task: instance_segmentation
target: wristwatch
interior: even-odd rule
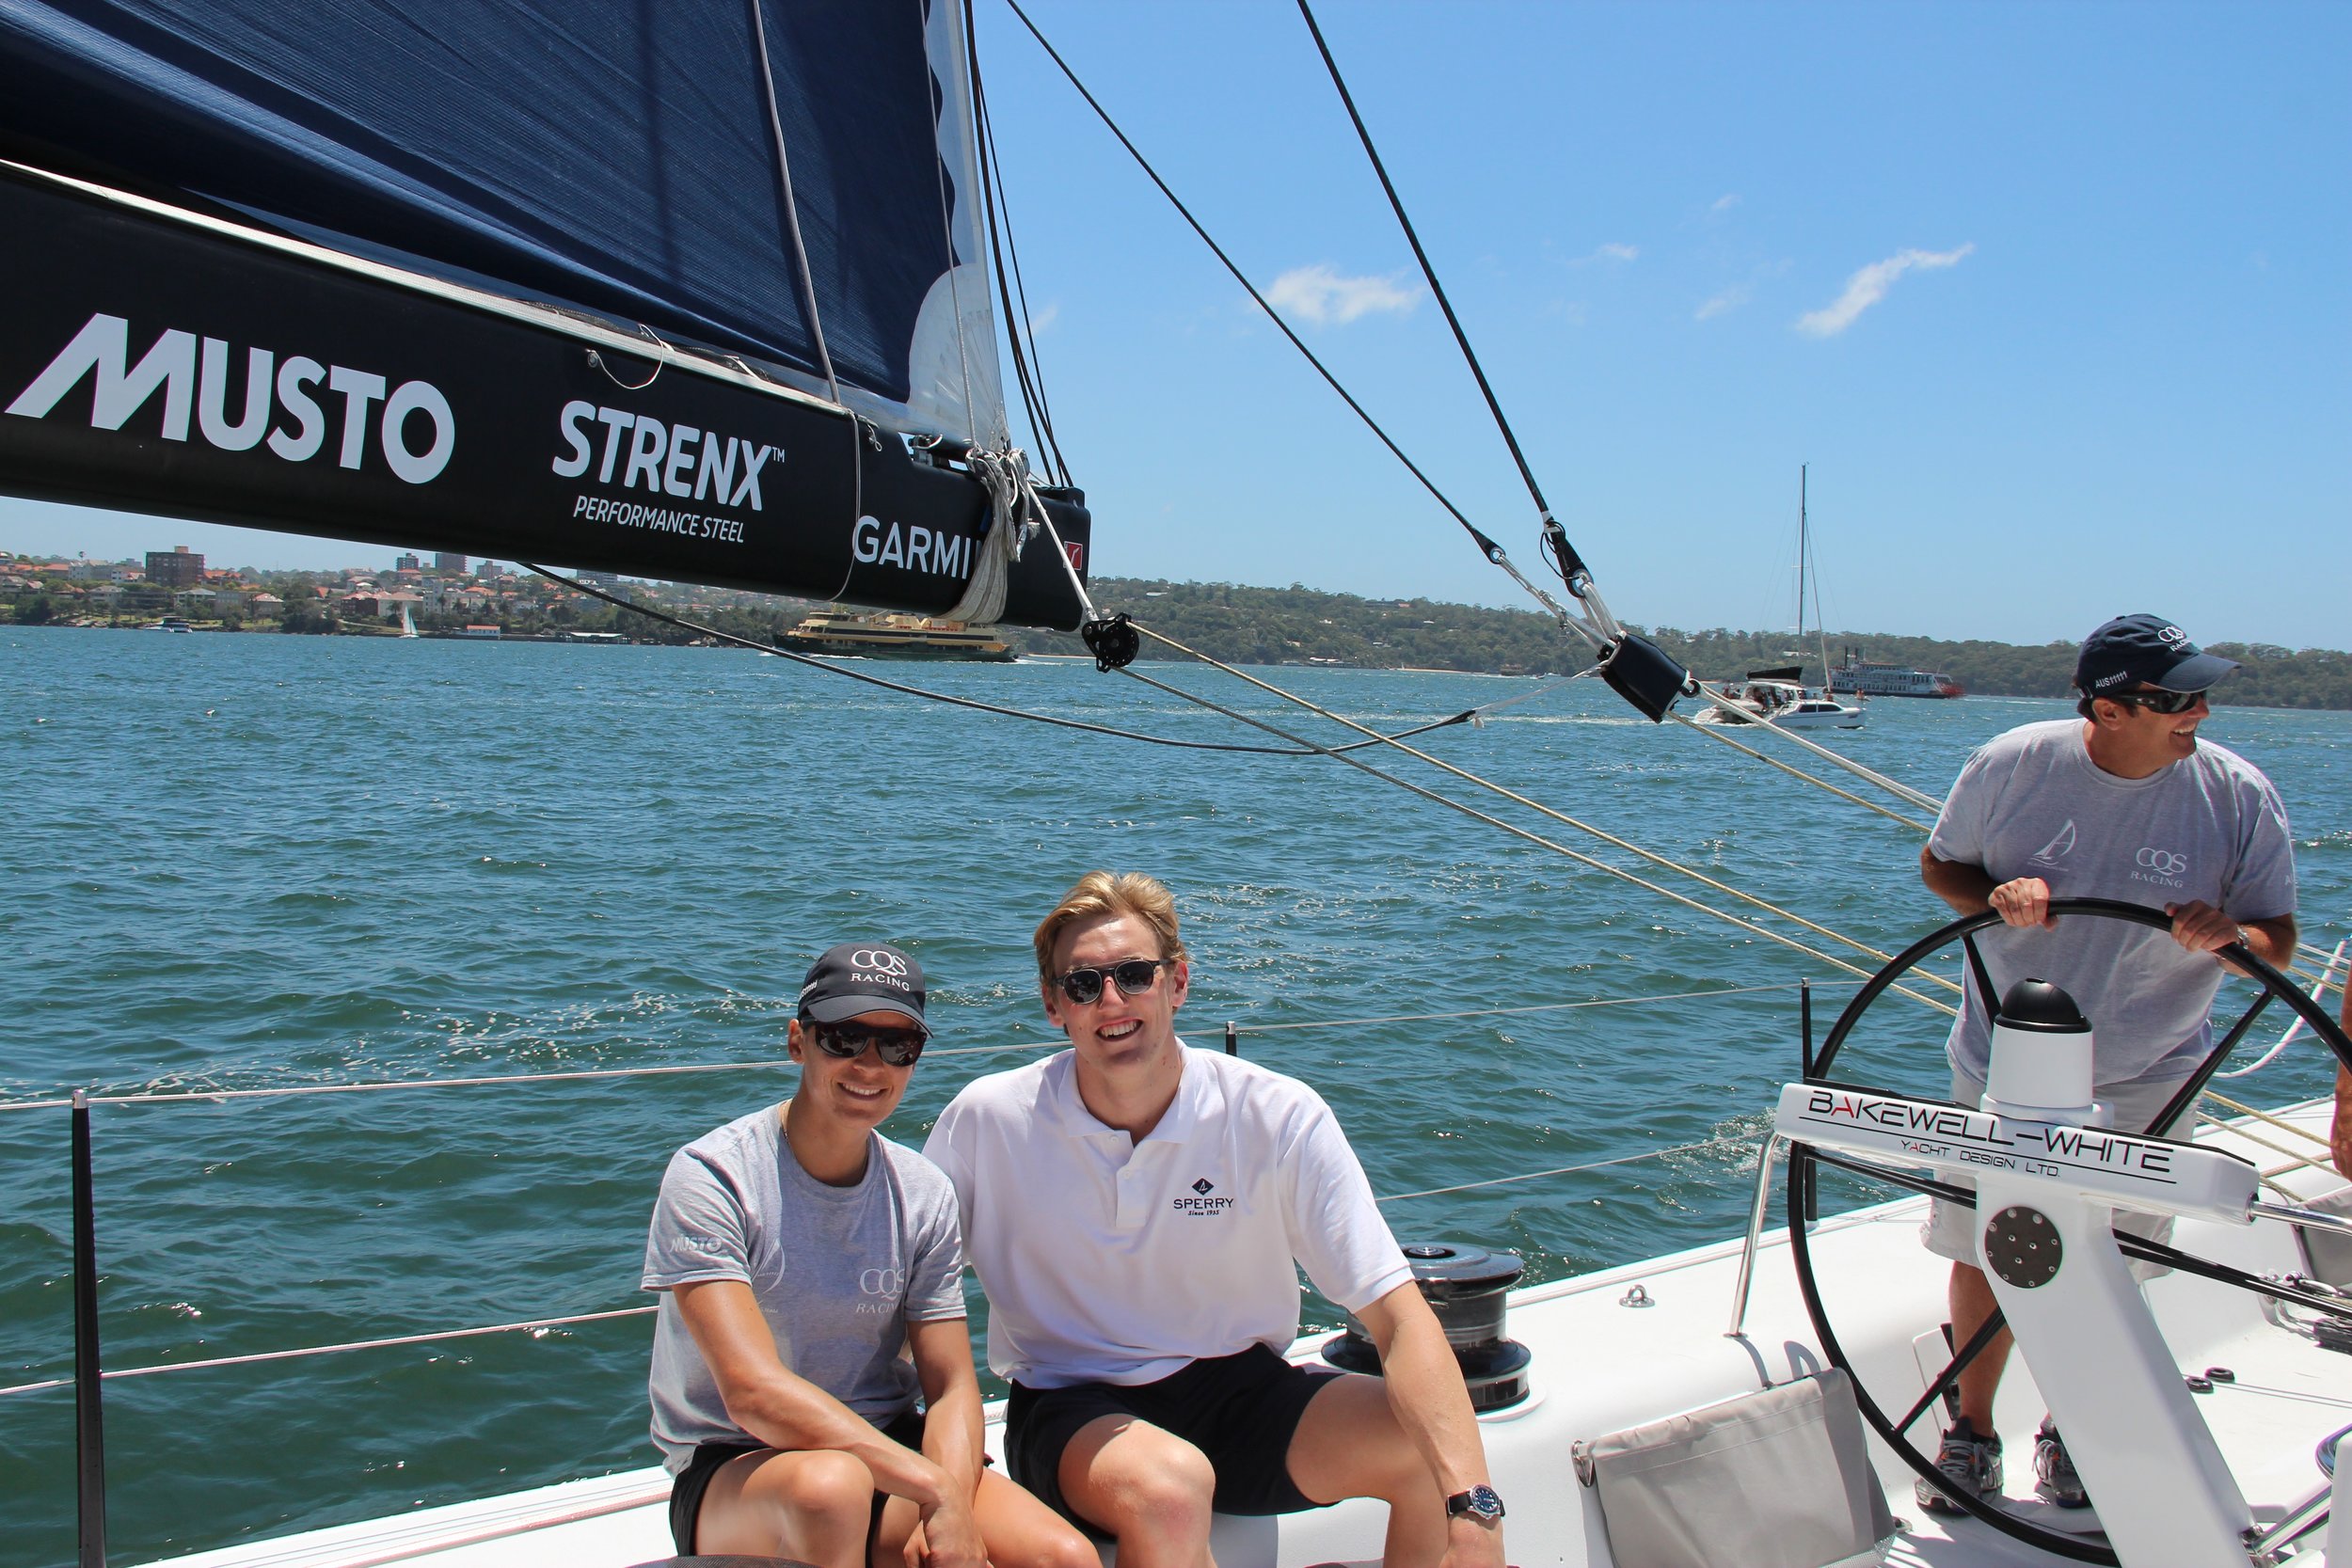
[[[1493,1487],[1481,1483],[1464,1492],[1452,1495],[1446,1500],[1446,1515],[1450,1519],[1468,1515],[1483,1525],[1494,1526],[1505,1515],[1503,1501]]]

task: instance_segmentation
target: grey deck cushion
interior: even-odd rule
[[[1580,1481],[1597,1489],[1615,1568],[1843,1568],[1876,1563],[1896,1525],[1869,1460],[1851,1383],[1842,1370],[1829,1369],[1817,1375],[1575,1445],[1573,1453]]]

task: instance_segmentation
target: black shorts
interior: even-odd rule
[[[1291,1480],[1286,1462],[1291,1441],[1310,1402],[1337,1371],[1320,1367],[1295,1367],[1260,1343],[1233,1355],[1196,1360],[1159,1381],[1135,1386],[1092,1383],[1040,1391],[1014,1383],[1009,1399],[1005,1445],[1009,1476],[1073,1523],[1084,1525],[1063,1497],[1058,1481],[1058,1464],[1069,1443],[1083,1427],[1105,1415],[1131,1415],[1192,1444],[1207,1457],[1216,1477],[1214,1508],[1231,1515],[1269,1515],[1329,1506],[1306,1497]]]
[[[747,1440],[708,1442],[698,1445],[686,1465],[675,1476],[669,1512],[671,1530],[678,1556],[696,1556],[695,1525],[704,1496],[720,1467],[743,1454],[767,1451],[769,1446]],[[925,1417],[911,1409],[881,1427],[882,1434],[909,1449],[921,1449]],[[868,1535],[869,1543],[890,1495],[877,1490],[873,1496]]]

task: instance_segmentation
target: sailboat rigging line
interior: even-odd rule
[[[1634,855],[1664,870],[1672,871],[1885,964],[1893,956],[1730,885],[1410,746],[1399,739],[1383,742],[1444,772]],[[1429,799],[1752,932],[1765,935],[1856,974],[1866,973],[1853,965],[1724,911],[1662,888],[1619,867],[1581,853],[1346,755],[1340,760]],[[1378,732],[1190,648],[1168,636],[1137,624],[1140,632],[1203,663],[1324,718],[1372,737]],[[1124,673],[1169,694],[1185,698],[1299,744],[1314,743],[1129,669]],[[1940,976],[1926,974],[1923,977],[1958,994],[1960,986]],[[1939,1001],[1930,1003],[1949,1013],[1954,1010]],[[1905,991],[1917,1000],[1930,1001],[1916,992]]]
[[[842,403],[840,388],[824,341],[814,286],[792,191],[787,154],[764,25],[764,0],[748,0],[767,117],[776,158],[776,172],[799,301],[819,367],[834,404]]]
[[[1497,426],[1548,530],[1554,519],[1541,488],[1408,215],[1307,0],[1296,0],[1299,10],[1382,188]],[[1568,546],[1567,561],[1580,569],[1582,565]]]
[[[1025,295],[1025,281],[1023,276],[977,48],[975,8],[966,0],[963,12],[968,72],[972,89],[989,238],[1007,325],[1007,336],[1025,405],[1054,484],[1069,485],[1070,470],[1054,431],[1045,387],[1042,361]]]
[[[1279,756],[1325,755],[1389,743],[1392,737],[1375,735],[1375,738],[1335,750],[1301,742],[1291,748],[1183,739],[1016,708],[906,685],[783,648],[773,647],[640,604],[525,561],[516,563],[549,580],[620,608],[696,634],[905,695],[947,705],[1176,749]],[[1402,732],[1395,738],[1406,738],[1472,721],[1480,710],[1469,709]]]
[[[1916,807],[1929,812],[1941,813],[1944,801],[1884,775],[1785,727],[1767,723],[1760,726],[1785,737],[1800,747]],[[1750,750],[1732,741],[1728,736],[1714,734],[1709,726],[1701,726],[1677,711],[1670,716],[1687,727],[1697,729],[1745,752]],[[1702,687],[1702,692],[1718,708],[1739,712],[1736,705]]]
[[[1696,724],[1677,712],[1671,715],[1677,721],[1749,756],[1838,797],[1925,834],[1932,831],[1931,826],[1842,788],[1744,744],[1719,731],[1718,727]]]
[[[1210,234],[1112,118],[1015,0],[1007,0],[1007,5],[1122,147],[1249,297],[1359,419],[1470,536],[1490,562],[1503,568],[1524,588],[1597,648],[1608,638],[1556,603],[1510,565],[1502,546],[1477,528],[1406,453],[1301,339]]]
[[[1593,869],[1611,875],[1673,902],[1866,979],[1871,973],[1835,955],[1691,897],[1409,780],[1378,768],[1349,753],[1360,747],[1327,748],[1279,726],[1126,668],[1124,673],[1153,688],[1333,758],[1401,789]],[[1587,827],[1586,831],[1804,927],[1868,954],[1867,945],[1814,925],[1792,913]],[[1375,732],[1197,652],[1195,658],[1342,724],[1372,736]],[[1463,778],[1581,829],[1585,826],[1465,772]],[[1956,1007],[1899,985],[1891,988],[1948,1016],[1958,1016]],[[1460,771],[1410,747],[1398,748],[1449,771]],[[1157,641],[1181,648],[1165,635],[1136,627]],[[1956,990],[1951,982],[1929,974],[1929,978]]]

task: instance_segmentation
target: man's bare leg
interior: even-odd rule
[[[1447,1549],[1447,1527],[1442,1499],[1422,1454],[1395,1418],[1383,1380],[1366,1376],[1345,1375],[1332,1379],[1314,1394],[1294,1434],[1286,1460],[1293,1483],[1311,1500],[1326,1503],[1354,1497],[1380,1497],[1390,1505],[1390,1516],[1383,1556],[1384,1568],[1435,1568]]]
[[[1131,1415],[1109,1415],[1091,1420],[1073,1436],[1060,1457],[1057,1477],[1065,1499],[1076,1513],[1117,1537],[1120,1568],[1216,1568],[1209,1548],[1216,1479],[1208,1459],[1195,1446]]]
[[[1959,1376],[1960,1414],[1981,1437],[1994,1433],[1992,1413],[1994,1398],[2013,1343],[2013,1334],[2005,1326]],[[1968,1264],[1954,1263],[1947,1296],[1956,1350],[1967,1343],[1996,1310],[1998,1303],[1982,1272]]]
[[[874,1488],[871,1474],[862,1461],[843,1451],[824,1449],[788,1452],[764,1450],[744,1455],[722,1466],[713,1478],[697,1513],[694,1542],[699,1555],[797,1558],[825,1568],[865,1568],[866,1537]]]

